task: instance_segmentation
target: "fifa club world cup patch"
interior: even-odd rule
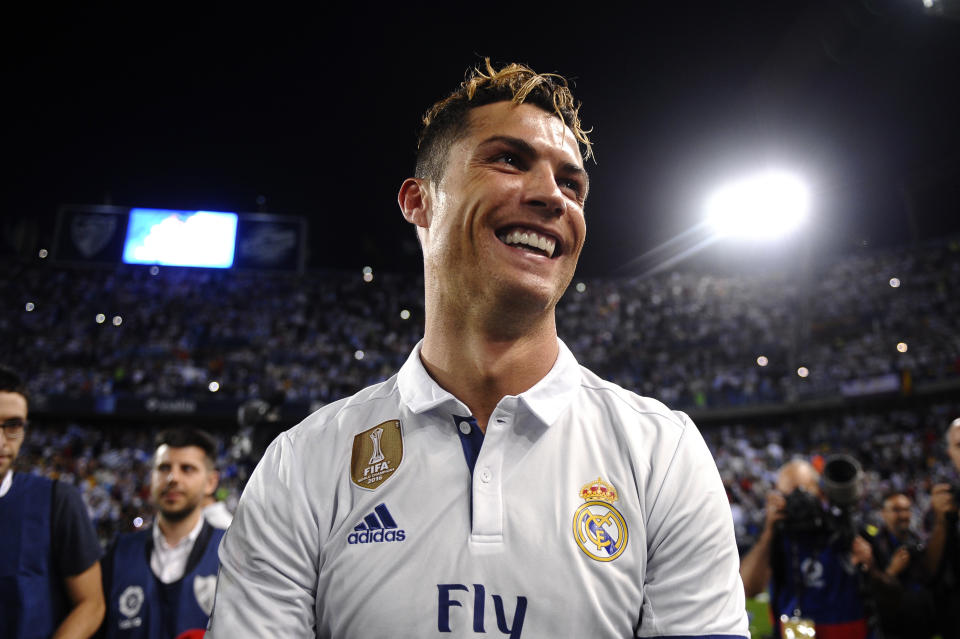
[[[605,562],[613,561],[623,553],[628,543],[628,530],[623,516],[612,504],[618,500],[618,495],[614,486],[598,477],[581,488],[579,496],[586,501],[576,510],[573,520],[573,533],[576,543],[585,554],[595,560]]]
[[[403,441],[400,420],[389,420],[362,432],[354,437],[351,462],[351,478],[354,484],[361,488],[372,490],[376,489],[396,471],[402,461],[403,455]]]

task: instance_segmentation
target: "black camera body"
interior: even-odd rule
[[[785,517],[777,524],[781,534],[801,538],[819,545],[829,545],[839,548],[848,549],[856,535],[852,512],[862,493],[862,471],[858,461],[847,455],[834,455],[826,460],[820,486],[829,503],[825,506],[818,497],[798,488],[786,496]]]

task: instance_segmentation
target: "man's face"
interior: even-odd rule
[[[468,308],[492,303],[498,308],[545,310],[554,307],[572,278],[585,238],[584,204],[587,188],[587,177],[576,140],[571,132],[557,116],[532,105],[501,102],[477,107],[470,112],[470,132],[449,149],[444,175],[438,184],[429,185],[428,227],[420,229],[426,268],[444,300]]]
[[[820,497],[819,477],[813,467],[804,463],[791,462],[782,467],[777,477],[776,488],[784,497],[788,495],[798,488],[816,497]]]
[[[205,452],[198,446],[189,446],[172,448],[165,444],[157,448],[151,478],[151,494],[153,501],[165,519],[178,521],[187,517],[199,507],[204,497],[214,491],[217,483],[217,473],[208,467]]]
[[[6,476],[18,454],[25,437],[23,425],[27,419],[27,402],[25,397],[19,393],[13,392],[0,391],[0,422],[10,426],[11,438],[6,435],[7,428],[0,428],[0,479]],[[21,427],[17,428],[18,423]]]
[[[947,434],[947,446],[949,455],[955,468],[960,472],[960,417],[952,422]]]
[[[898,537],[903,537],[909,530],[911,522],[911,501],[906,495],[893,495],[884,502],[881,515],[888,530]]]

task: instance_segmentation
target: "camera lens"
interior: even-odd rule
[[[862,471],[858,462],[852,456],[840,454],[829,457],[825,462],[824,468],[821,480],[821,486],[824,493],[830,501],[840,506],[846,506],[854,504],[860,499],[861,493],[860,479]]]

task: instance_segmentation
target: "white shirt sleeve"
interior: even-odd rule
[[[700,433],[686,415],[679,413],[684,429],[663,481],[648,513],[648,556],[641,623],[637,637],[686,636],[732,636],[749,637],[743,585],[739,575],[739,560],[729,503],[714,461]]]
[[[207,635],[208,639],[236,639],[246,637],[315,637],[315,611],[318,562],[320,547],[316,515],[312,511],[306,490],[307,484],[303,467],[288,433],[282,433],[269,447],[253,473],[242,495],[233,521],[219,549],[220,566],[215,601]]]

